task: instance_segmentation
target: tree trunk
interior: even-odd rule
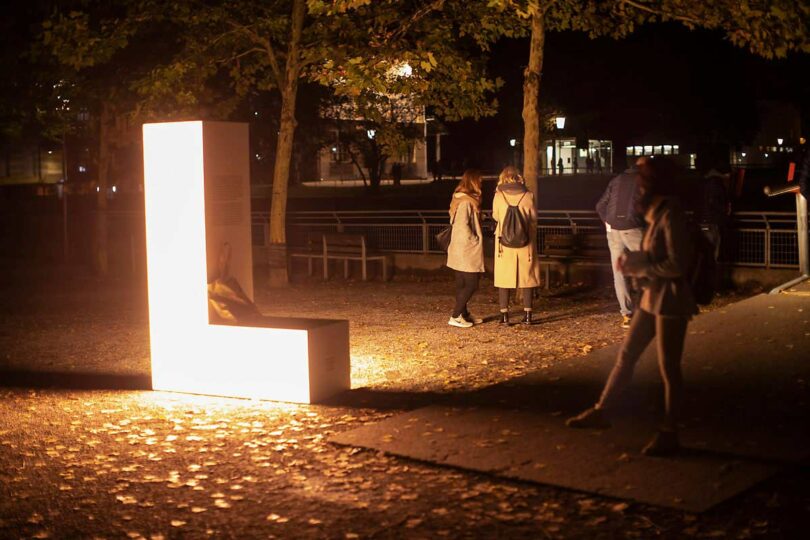
[[[299,49],[306,10],[305,0],[295,0],[293,4],[291,33],[287,55],[283,83],[280,89],[282,106],[274,167],[270,221],[270,232],[268,282],[269,287],[283,286],[288,282],[286,238],[286,211],[293,141],[296,124],[295,113],[298,81],[301,60],[299,54]]]
[[[523,172],[527,186],[535,195],[535,200],[540,196],[537,192],[540,167],[540,130],[539,93],[542,71],[545,35],[544,16],[543,12],[538,9],[531,17],[531,30],[529,63],[524,73],[523,95],[524,99],[522,115],[524,122],[524,165]]]
[[[109,271],[107,213],[107,192],[109,183],[108,179],[111,159],[110,154],[110,129],[111,115],[107,105],[103,105],[99,122],[98,187],[96,197],[95,227],[93,257],[93,269],[98,277],[106,277]]]

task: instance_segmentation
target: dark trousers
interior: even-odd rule
[[[639,309],[633,316],[628,334],[623,343],[616,362],[610,374],[597,406],[601,408],[609,409],[614,406],[621,393],[630,383],[636,363],[648,345],[655,336],[659,368],[663,380],[665,392],[664,400],[665,408],[665,418],[662,428],[672,430],[676,429],[676,424],[682,401],[683,385],[681,362],[688,317],[676,317],[658,316]]]
[[[527,311],[531,311],[533,302],[533,288],[523,288],[519,289],[522,295],[523,308]],[[513,289],[503,288],[499,288],[499,303],[501,311],[507,311],[509,306],[509,295]]]
[[[461,315],[468,315],[467,304],[470,299],[478,288],[479,278],[479,273],[466,272],[458,271],[454,271],[456,280],[456,289],[455,304],[452,316],[455,318]]]

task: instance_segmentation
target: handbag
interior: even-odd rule
[[[451,241],[452,235],[452,225],[448,225],[435,235],[436,242],[441,250],[446,252],[448,249]]]
[[[451,220],[449,225],[448,225],[439,232],[434,237],[438,246],[439,246],[441,250],[446,252],[448,250],[452,237],[452,225],[455,219],[455,211],[453,217]]]

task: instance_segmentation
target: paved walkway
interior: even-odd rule
[[[662,395],[653,347],[648,348],[639,365],[633,385],[615,419],[615,428],[604,432],[575,431],[564,427],[564,418],[595,400],[617,353],[618,344],[594,352],[582,362],[561,365],[486,389],[444,407],[427,407],[334,437],[335,442],[374,448],[422,460],[676,508],[702,512],[769,476],[786,464],[803,462],[810,454],[810,403],[807,398],[810,378],[810,297],[797,293],[760,295],[699,317],[690,324],[684,359],[684,375],[688,386],[682,440],[688,451],[679,458],[667,460],[642,457],[638,451],[655,427]]]
[[[605,373],[577,376],[601,361],[587,350],[607,348],[622,337],[612,290],[558,290],[537,300],[540,324],[531,327],[485,324],[467,331],[447,327],[447,310],[452,301],[451,280],[373,282],[315,281],[261,295],[262,308],[273,315],[348,318],[352,323],[353,391],[331,406],[307,406],[134,390],[149,374],[145,292],[83,278],[70,280],[59,268],[35,280],[30,268],[21,268],[17,279],[0,281],[0,538],[403,538],[788,538],[804,537],[810,498],[810,471],[798,466],[701,515],[670,507],[635,504],[535,482],[514,482],[505,470],[482,474],[329,443],[332,437],[420,407],[454,404],[511,410],[518,401],[526,414],[553,423],[595,398]],[[488,426],[489,432],[474,448],[483,458],[499,457],[504,440],[531,436]],[[734,487],[739,480],[751,484],[755,465],[766,475],[782,462],[748,460],[745,467],[727,467],[722,479]],[[483,315],[497,313],[497,295],[486,281],[470,308]],[[537,439],[523,448],[571,454],[578,444]],[[641,440],[626,438],[623,460],[635,460]],[[562,471],[531,454],[533,471]],[[631,410],[622,421],[632,427],[643,420]],[[555,431],[562,436],[598,437],[590,432]],[[9,379],[9,371],[30,373],[28,380]],[[635,431],[637,439],[649,436],[646,427]],[[621,437],[620,426],[602,437]],[[728,296],[712,307],[726,310]],[[644,402],[643,382],[635,395]],[[525,375],[547,369],[547,376]],[[466,421],[480,433],[484,426]]]

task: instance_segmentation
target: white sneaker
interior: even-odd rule
[[[448,325],[461,328],[468,328],[473,326],[472,322],[468,321],[461,315],[455,318],[451,316],[448,321]]]

